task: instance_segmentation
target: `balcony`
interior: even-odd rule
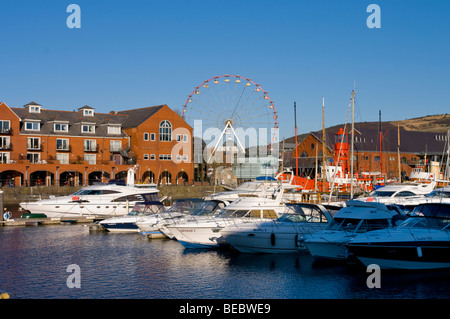
[[[27,145],[27,151],[41,151],[42,149],[42,145],[40,144],[34,144],[32,145]]]
[[[11,135],[12,133],[12,129],[10,128],[0,128],[0,134],[5,135]]]
[[[84,152],[89,152],[93,153],[97,152],[97,148],[96,146],[88,147],[85,146],[84,148]]]
[[[9,151],[12,150],[12,144],[10,143],[6,143],[2,145],[0,143],[0,150],[5,150]]]
[[[57,145],[56,150],[58,152],[70,152],[71,150],[71,146],[69,145]]]

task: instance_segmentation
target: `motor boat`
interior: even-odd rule
[[[270,194],[274,191],[279,188],[280,184],[283,184],[285,188],[285,191],[289,189],[296,189],[299,187],[292,184],[294,176],[293,172],[285,173],[280,173],[274,178],[266,178],[268,177],[257,178],[254,180],[243,183],[232,190],[216,193],[205,197],[205,200],[224,200],[229,202],[233,202],[243,196],[259,196],[262,194]]]
[[[167,237],[171,238],[168,232],[166,235],[162,230],[166,224],[169,224],[192,214],[202,208],[207,203],[203,199],[193,198],[189,199],[179,199],[175,201],[173,205],[164,212],[165,213],[145,216],[136,223],[140,233],[144,235],[148,235],[152,238],[160,238]]]
[[[70,218],[86,216],[107,218],[113,216],[122,216],[128,214],[137,202],[148,201],[159,201],[158,191],[155,184],[147,187],[139,187],[134,184],[134,172],[136,168],[130,168],[128,172],[126,185],[121,185],[117,183],[100,184],[84,187],[71,195],[54,197],[37,201],[21,202],[20,206],[23,210],[28,211],[33,214],[44,214],[49,218]]]
[[[277,218],[284,212],[285,205],[282,201],[283,189],[282,184],[272,194],[272,196],[263,193],[258,196],[244,196],[234,201],[223,209],[217,216],[211,217],[197,217],[190,221],[168,225],[166,227],[181,244],[186,248],[214,248],[227,244],[220,231],[228,225],[246,222],[253,222],[257,220],[272,220]]]
[[[325,259],[342,260],[346,260],[348,256],[348,251],[345,245],[349,240],[361,233],[376,229],[393,227],[400,221],[406,219],[407,216],[397,209],[389,209],[385,204],[372,202],[365,202],[354,200],[346,201],[346,207],[344,207],[335,214],[332,223],[328,229],[311,234],[307,234],[298,240],[302,242],[313,257],[318,260]]]
[[[434,203],[432,204],[423,204],[416,207],[413,212],[413,216],[394,229],[388,229],[373,231],[356,236],[346,244],[351,253],[365,265],[376,264],[382,269],[401,269],[416,270],[450,268],[450,203]]]
[[[220,213],[226,206],[230,204],[228,201],[220,200],[209,200],[204,202],[204,203],[201,207],[190,214],[186,214],[182,216],[175,218],[171,217],[160,221],[156,226],[165,236],[171,239],[176,239],[172,232],[167,228],[168,225],[181,224],[181,223],[194,222],[198,219],[202,219],[209,218],[213,217]]]
[[[314,233],[320,230],[327,228],[333,219],[330,213],[324,206],[313,204],[298,204],[286,204],[283,214],[275,220],[271,221],[261,221],[250,223],[233,224],[226,227],[220,231],[226,242],[239,251],[243,253],[292,253],[307,249],[298,239],[301,235]]]
[[[434,189],[436,185],[436,181],[433,181],[429,183],[421,183],[415,182],[411,183],[391,184],[381,187],[370,193],[369,196],[365,197],[356,198],[356,200],[367,202],[377,202],[387,204],[391,204],[407,206],[415,206],[423,202],[426,195],[431,193]]]
[[[165,209],[164,205],[159,201],[147,201],[145,202],[140,202],[136,203],[131,212],[126,215],[122,216],[118,216],[102,220],[99,223],[103,228],[111,232],[132,232],[134,233],[139,231],[137,224],[137,222],[141,221],[147,216],[158,216],[164,213]]]

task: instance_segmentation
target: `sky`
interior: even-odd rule
[[[274,102],[280,128],[280,138],[293,136],[295,125],[293,103],[297,105],[297,125],[299,134],[322,129],[322,97],[325,101],[325,123],[326,127],[347,122],[349,100],[354,86],[356,94],[355,121],[377,121],[380,109],[383,121],[398,120],[434,114],[449,113],[448,93],[450,86],[450,1],[376,0],[279,0],[275,1],[229,0],[225,1],[205,0],[164,1],[42,0],[38,1],[0,0],[0,100],[12,107],[21,107],[32,100],[52,110],[73,110],[88,104],[99,112],[116,111],[163,104],[180,111],[193,89],[205,80],[224,74],[242,75],[260,84]],[[67,18],[72,14],[66,10],[71,3],[80,6],[81,28],[67,28]],[[371,3],[380,7],[380,28],[368,28],[367,19],[374,12],[366,12]]]

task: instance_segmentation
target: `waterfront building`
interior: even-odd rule
[[[380,172],[388,179],[398,179],[400,173],[402,180],[408,179],[413,169],[422,168],[430,170],[430,163],[440,163],[441,173],[437,178],[444,178],[442,165],[446,164],[447,160],[448,138],[447,133],[441,132],[405,130],[389,123],[384,123],[382,132],[377,128],[378,123],[372,122],[358,123],[354,133],[354,172],[360,175],[365,172]],[[307,176],[314,177],[316,163],[318,163],[320,174],[323,157],[323,134],[321,130],[298,136],[297,150],[294,148],[284,156],[284,167],[296,168],[296,159],[300,176]],[[326,165],[332,165],[338,151],[335,147],[342,136],[344,125],[339,125],[326,129],[325,141]],[[350,146],[351,136],[348,125],[345,131],[348,148]],[[348,156],[346,166],[350,160],[350,148],[346,149]],[[293,138],[289,138],[287,142],[292,142]]]
[[[0,185],[6,185],[87,185],[96,181],[105,182],[111,179],[125,178],[129,167],[136,167],[136,183],[150,183],[173,184],[190,182],[193,178],[192,147],[192,128],[175,112],[166,105],[153,106],[117,112],[103,113],[96,112],[95,108],[86,105],[73,111],[50,110],[35,102],[31,102],[20,108],[10,107],[2,102],[0,106]]]

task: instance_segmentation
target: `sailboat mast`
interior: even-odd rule
[[[325,120],[324,103],[324,96],[323,98],[323,104],[322,108],[323,112],[323,127],[322,146],[322,154],[323,165],[322,176],[322,192],[325,192],[325,184],[326,180],[325,175],[325,157],[326,159],[325,150],[326,139],[325,130],[325,125],[324,118]]]
[[[400,183],[402,182],[401,177],[401,167],[400,150],[400,133],[399,124],[398,126],[398,144],[397,148],[398,156],[398,178]]]
[[[354,109],[355,91],[355,87],[354,90],[352,92],[352,124],[351,143],[351,152],[350,171],[351,191],[351,199],[353,199],[353,185],[354,165]]]
[[[297,135],[297,128],[296,111],[296,102],[294,102],[294,112],[295,130],[295,148],[296,166],[296,170],[294,175],[299,175],[298,168],[298,152]]]
[[[381,123],[381,110],[379,110],[379,153],[380,167],[380,171],[381,177],[383,173],[382,160],[382,140]]]

